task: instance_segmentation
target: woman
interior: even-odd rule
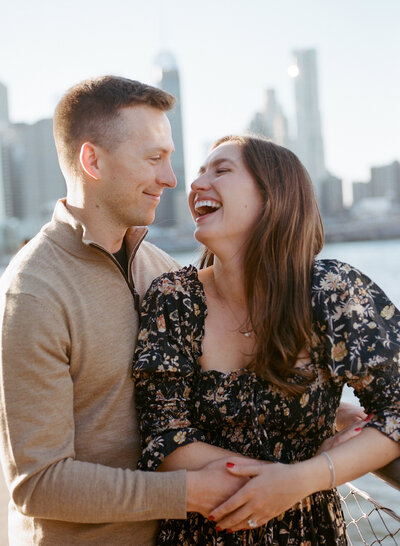
[[[334,260],[315,260],[323,245],[323,230],[310,179],[294,153],[261,138],[230,136],[217,141],[193,185],[188,204],[196,224],[195,238],[206,246],[199,272],[193,266],[159,277],[146,295],[133,373],[136,383],[143,447],[141,469],[198,468],[230,451],[273,465],[236,458],[227,462],[227,471],[250,478],[245,485],[232,497],[206,517],[193,513],[187,519],[162,522],[158,544],[347,544],[342,514],[335,486],[383,466],[400,455],[399,353],[400,347],[400,314],[377,286],[352,267]],[[358,435],[321,453],[318,448],[331,436],[344,383],[352,386],[367,412],[373,414]]]

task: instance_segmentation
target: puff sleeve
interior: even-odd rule
[[[379,287],[365,275],[350,265],[332,260],[322,260],[316,263],[312,290],[314,321],[318,338],[323,340],[325,356],[329,372],[333,378],[344,381],[351,387],[368,413],[375,414],[368,426],[373,426],[395,441],[400,441],[400,313]]]
[[[141,325],[133,365],[133,377],[135,384],[136,405],[138,410],[140,432],[142,440],[142,454],[137,467],[143,470],[156,470],[166,456],[181,446],[197,441],[205,441],[204,433],[192,424],[194,404],[192,393],[199,369],[197,359],[200,349],[202,336],[201,325],[204,321],[199,320],[200,308],[206,306],[199,293],[191,293],[191,286],[198,284],[196,268],[191,267],[163,275],[154,281],[144,299],[141,316]]]

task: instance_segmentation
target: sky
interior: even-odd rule
[[[154,84],[154,60],[160,50],[168,50],[175,56],[180,72],[187,182],[193,179],[205,156],[207,144],[224,134],[244,132],[255,112],[263,108],[265,89],[274,88],[292,127],[294,123],[294,85],[287,72],[293,49],[316,48],[318,56],[320,107],[327,169],[345,181],[368,181],[370,167],[387,164],[400,158],[400,0],[224,0],[81,0],[0,0],[0,81],[8,87],[11,122],[30,122],[52,116],[57,101],[65,90],[82,79],[105,74],[115,74]]]

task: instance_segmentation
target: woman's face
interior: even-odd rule
[[[210,153],[206,161],[199,171],[199,176],[191,185],[191,191],[189,195],[189,204],[190,210],[196,224],[195,237],[215,253],[222,242],[225,248],[233,246],[236,250],[242,248],[261,213],[263,205],[262,195],[253,178],[243,161],[241,149],[238,143],[227,142],[219,146]]]

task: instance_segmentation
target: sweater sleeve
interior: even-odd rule
[[[165,457],[178,448],[197,441],[205,441],[205,437],[194,418],[194,391],[198,374],[198,367],[194,347],[198,347],[197,343],[199,320],[199,307],[195,302],[196,294],[187,292],[186,281],[190,284],[190,280],[183,278],[185,269],[175,274],[167,274],[154,283],[144,298],[141,316],[141,324],[133,369],[133,376],[136,387],[136,403],[139,414],[139,423],[142,440],[142,454],[138,467],[147,470],[155,470],[161,464]]]
[[[152,473],[112,467],[76,459],[75,447],[74,390],[69,364],[69,335],[67,323],[50,303],[30,294],[7,294],[1,303],[2,336],[1,341],[1,395],[0,399],[1,457],[3,468],[12,499],[20,512],[27,516],[71,522],[88,523],[123,522],[164,518],[186,518],[185,491],[185,475],[183,471],[167,473]]]
[[[362,405],[373,417],[367,425],[376,428],[395,441],[400,442],[400,313],[379,287],[365,275],[350,265],[332,261],[321,261],[314,278],[313,295],[313,305],[319,331],[325,342],[326,359],[330,374],[338,380],[343,380],[353,388]]]

